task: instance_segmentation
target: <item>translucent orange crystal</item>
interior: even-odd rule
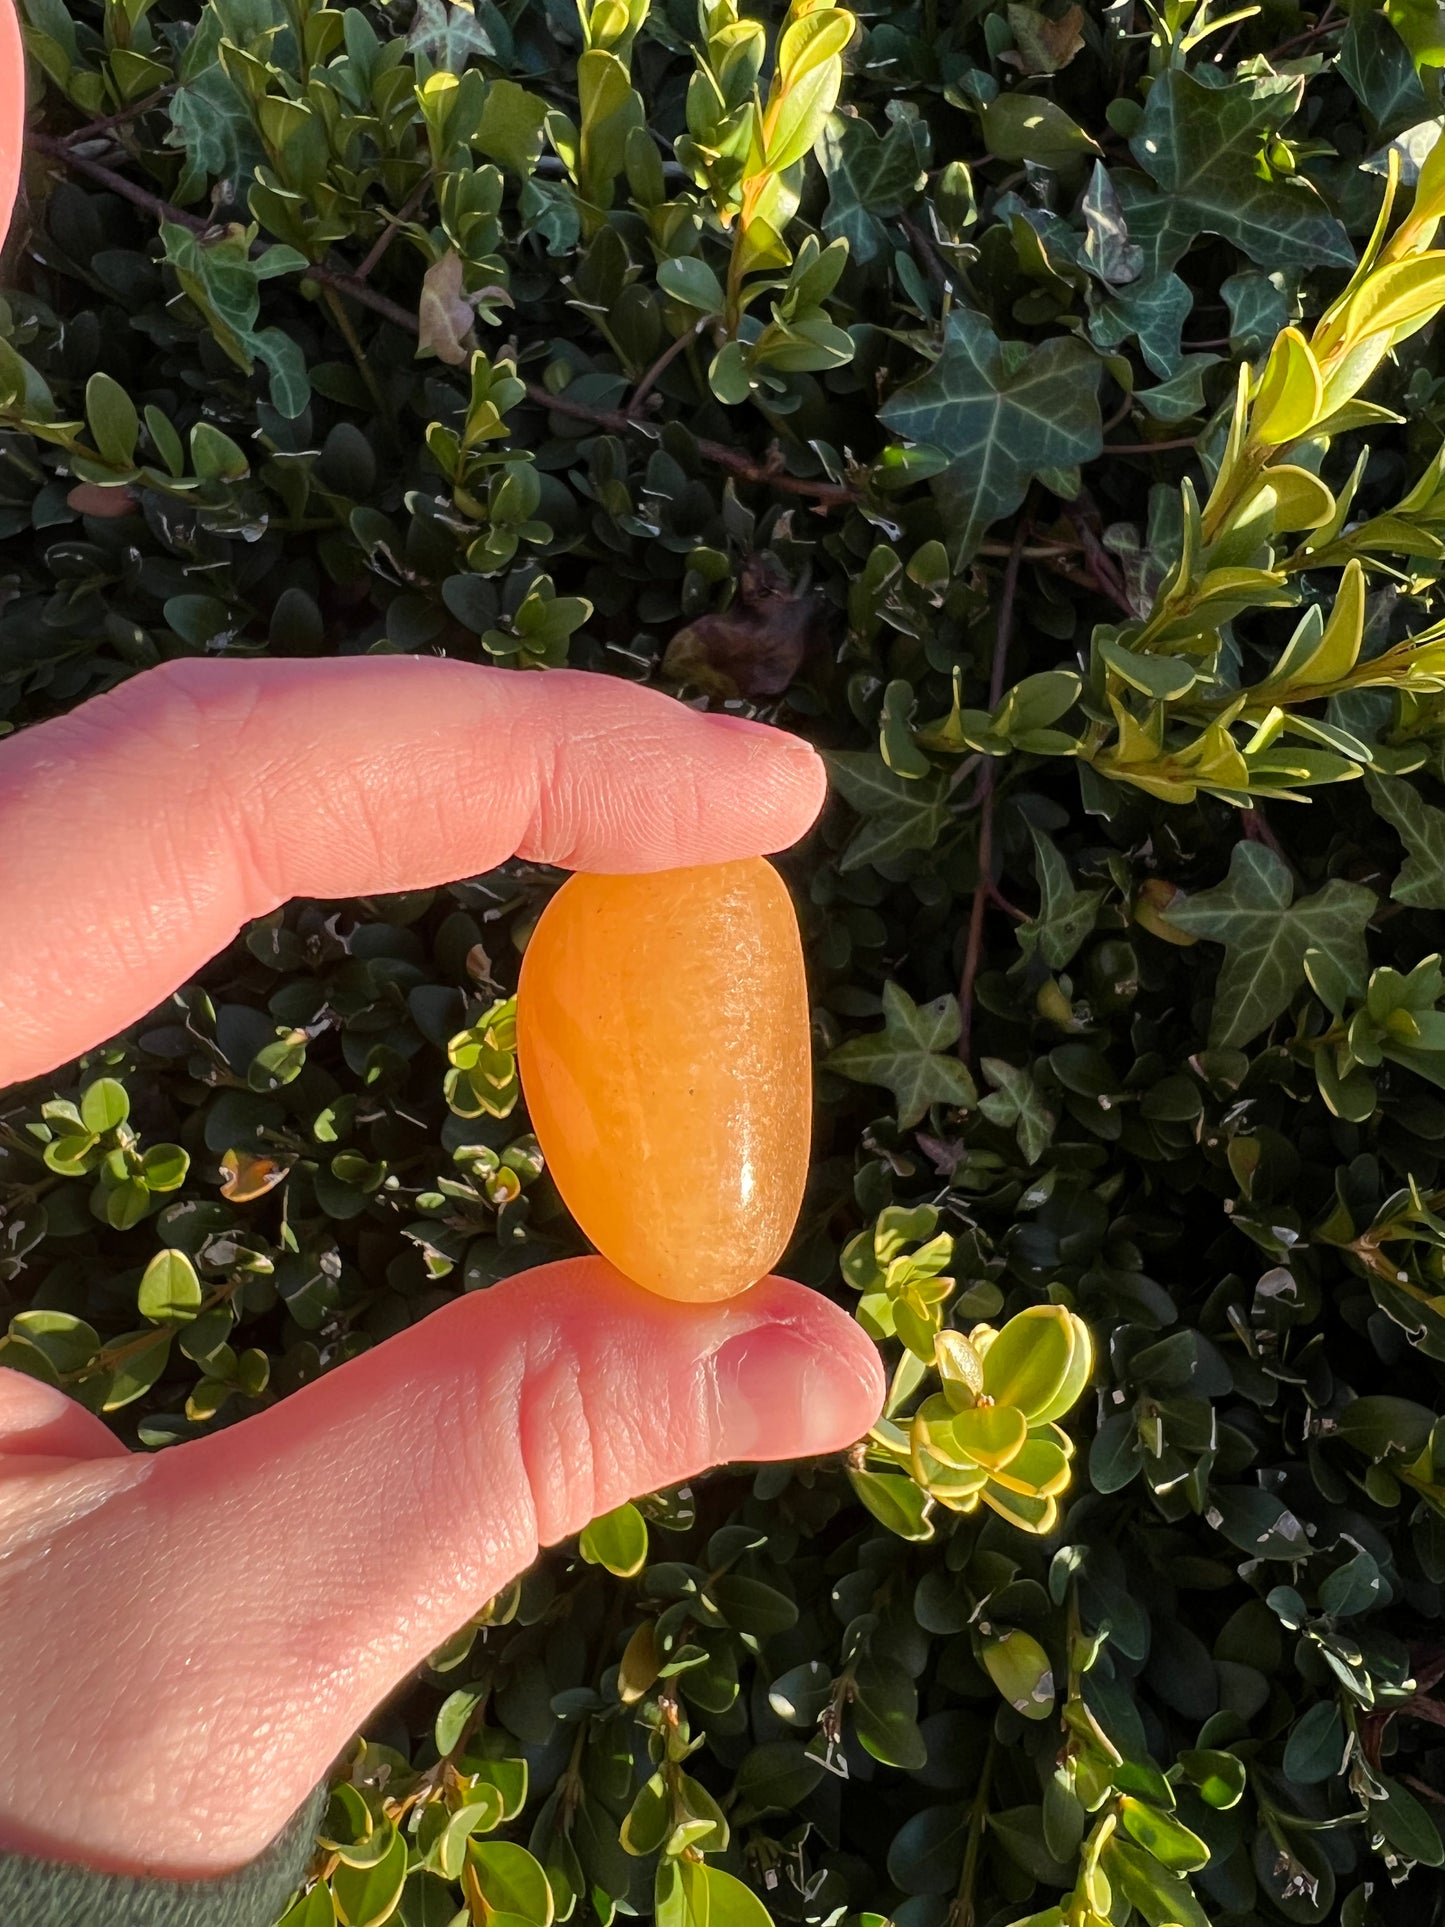
[[[812,1085],[808,1009],[799,930],[787,889],[767,861],[751,860],[642,876],[573,876],[544,911],[525,950],[516,1005],[519,1069],[531,1120],[559,1193],[588,1238],[624,1274],[656,1293],[686,1302],[722,1299],[747,1288],[774,1267],[790,1237],[801,1203],[808,1161]]]

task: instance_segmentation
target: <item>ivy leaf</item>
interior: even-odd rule
[[[885,1086],[896,1096],[899,1126],[908,1130],[920,1121],[934,1102],[968,1110],[977,1102],[976,1088],[966,1066],[948,1052],[961,1033],[961,1018],[957,1000],[948,994],[919,1007],[898,984],[889,981],[883,989],[884,1030],[880,1033],[850,1040],[831,1052],[825,1064],[854,1081]]]
[[[1397,831],[1408,853],[1389,894],[1394,901],[1417,908],[1445,909],[1445,812],[1425,802],[1413,785],[1403,779],[1385,777],[1370,770],[1364,779],[1376,812]]]
[[[457,74],[464,72],[471,58],[496,59],[499,53],[491,35],[471,7],[465,4],[448,5],[442,0],[418,0],[407,40],[408,50],[428,56],[435,67]]]
[[[223,15],[220,8],[209,6],[201,10],[195,32],[186,47],[179,69],[181,82],[170,103],[171,128],[165,145],[183,150],[186,162],[174,196],[181,205],[189,205],[202,195],[212,179],[249,180],[265,158],[248,98],[227,74],[219,59],[220,41],[227,37],[244,46],[275,34],[287,24],[283,0],[240,0]]]
[[[890,243],[883,221],[902,212],[923,183],[927,152],[927,133],[922,122],[899,121],[881,138],[865,119],[835,113],[830,115],[816,151],[829,185],[830,196],[822,227],[829,240],[846,239],[851,261],[864,265],[878,257]]]
[[[1112,352],[1132,336],[1137,340],[1145,362],[1161,380],[1168,381],[1180,368],[1182,327],[1193,310],[1194,298],[1187,284],[1172,271],[1109,292],[1107,299],[1097,300],[1089,325],[1090,340],[1103,352]]]
[[[1155,420],[1174,423],[1205,413],[1207,406],[1203,386],[1204,376],[1217,364],[1219,357],[1211,354],[1183,355],[1171,378],[1157,386],[1136,391],[1136,400]]]
[[[902,777],[891,771],[875,751],[828,753],[826,763],[838,791],[865,820],[848,845],[839,867],[847,871],[893,859],[911,850],[932,849],[947,826],[947,778],[941,773],[920,779]]]
[[[1135,281],[1141,272],[1143,251],[1130,241],[1118,193],[1102,161],[1096,162],[1081,207],[1086,227],[1084,254],[1097,277],[1111,286]]]
[[[1203,231],[1221,236],[1269,268],[1354,267],[1354,255],[1346,232],[1313,189],[1301,181],[1278,179],[1261,159],[1262,149],[1299,108],[1304,82],[1297,76],[1263,76],[1223,86],[1207,85],[1179,68],[1170,68],[1151,86],[1142,119],[1129,145],[1135,158],[1162,191],[1159,196],[1125,197],[1131,234],[1138,241],[1147,214],[1162,268],[1178,259]]]
[[[251,257],[248,232],[234,225],[221,231],[216,239],[205,239],[172,222],[164,222],[160,228],[166,259],[187,295],[203,311],[221,348],[235,364],[250,374],[255,359],[261,360],[271,376],[271,397],[279,412],[293,420],[303,412],[311,393],[305,358],[297,341],[278,327],[257,331],[262,281],[307,267],[306,257],[290,246],[272,246],[258,257]]]
[[[1363,933],[1377,903],[1373,891],[1333,878],[1318,892],[1294,904],[1290,872],[1280,856],[1258,843],[1241,841],[1234,846],[1227,881],[1164,912],[1164,921],[1200,939],[1225,945],[1226,954],[1216,987],[1210,1042],[1214,1047],[1234,1047],[1252,1040],[1283,1012],[1304,977],[1306,953],[1319,949],[1362,991],[1368,963]]]
[[[982,1072],[994,1090],[980,1101],[979,1109],[989,1121],[1003,1128],[1014,1127],[1020,1151],[1028,1164],[1037,1164],[1051,1141],[1058,1119],[1046,1101],[1045,1093],[1029,1069],[1016,1067],[999,1058],[984,1058],[981,1063]]]
[[[1098,392],[1102,363],[1081,340],[1059,335],[1039,345],[1000,341],[983,315],[961,307],[950,314],[943,350],[931,371],[896,391],[879,412],[886,425],[912,442],[938,448],[950,461],[933,483],[952,531],[955,558],[967,560],[990,523],[1019,508],[1030,480],[1044,471],[1066,471],[1096,457],[1103,448]]]
[[[1427,119],[1430,109],[1408,48],[1384,13],[1371,9],[1352,11],[1337,60],[1338,71],[1383,136],[1392,136]]]
[[[1030,824],[1029,828],[1034,847],[1041,902],[1037,917],[1021,927],[1018,933],[1020,948],[1027,957],[1036,949],[1043,962],[1056,971],[1067,965],[1094,927],[1105,892],[1099,889],[1079,889],[1074,886],[1066,863],[1050,839]]]

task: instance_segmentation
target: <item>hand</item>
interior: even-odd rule
[[[10,0],[0,0],[0,247],[4,244],[6,231],[19,186],[24,122],[24,53],[18,17]]]
[[[236,1427],[147,1456],[129,1454],[97,1417],[35,1380],[0,1370],[0,1678],[6,1680],[0,1764],[0,1848],[182,1878],[217,1873],[251,1860],[279,1831],[377,1703],[537,1554],[618,1503],[731,1458],[790,1458],[841,1449],[868,1429],[883,1395],[877,1354],[845,1313],[799,1286],[776,1278],[721,1306],[678,1306],[635,1289],[599,1259],[540,1266],[450,1306]],[[806,830],[821,803],[824,776],[813,752],[772,729],[698,715],[658,694],[582,674],[525,675],[430,659],[372,657],[343,661],[173,664],[0,745],[0,1084],[35,1077],[131,1024],[233,937],[240,925],[293,896],[348,897],[433,885],[490,869],[511,852],[548,864],[625,872],[724,860],[783,848]]]

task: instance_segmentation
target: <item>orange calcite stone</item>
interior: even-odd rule
[[[805,974],[796,915],[780,875],[763,859],[638,876],[575,875],[561,887],[539,920],[524,953],[517,1002],[518,1065],[532,1123],[558,1191],[587,1237],[625,1276],[665,1297],[693,1302],[726,1298],[747,1288],[774,1267],[793,1231],[806,1180],[811,1116],[811,1059]]]

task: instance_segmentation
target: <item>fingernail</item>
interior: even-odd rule
[[[766,738],[776,747],[809,757],[815,757],[817,753],[805,740],[777,727],[749,718],[724,712],[709,712],[707,719],[713,726],[742,734]]]
[[[842,1449],[867,1429],[867,1396],[846,1364],[823,1356],[816,1345],[784,1326],[764,1325],[730,1339],[715,1356],[714,1364],[720,1411],[721,1448],[730,1458],[763,1460],[805,1457]]]

